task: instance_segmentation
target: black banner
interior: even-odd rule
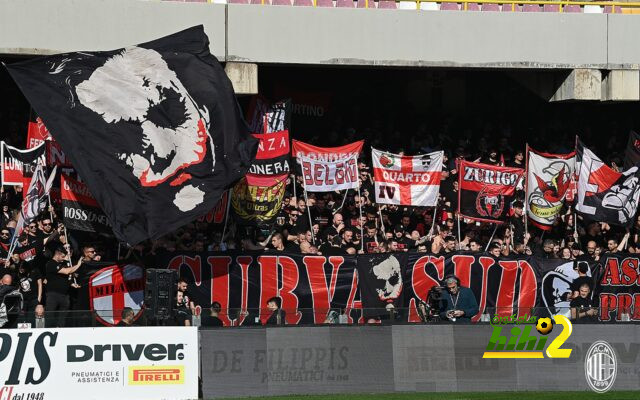
[[[459,166],[459,186],[458,213],[466,218],[488,222],[502,222],[506,219],[518,185],[524,177],[524,170],[519,168],[503,167],[464,161],[460,161]]]
[[[123,242],[133,245],[150,238],[156,239],[205,214],[215,206],[223,191],[245,175],[255,156],[258,141],[249,134],[230,81],[216,58],[209,51],[209,41],[202,26],[197,26],[150,42],[109,51],[67,53],[27,60],[9,65],[7,69],[82,178],[109,219],[116,237]]]
[[[640,321],[640,256],[629,254],[610,254],[603,258],[601,273],[597,276],[596,289],[596,298],[600,306],[599,320],[608,321],[614,320],[619,321],[625,320]]]
[[[61,173],[61,181],[60,190],[64,221],[66,226],[71,229],[93,232],[111,233],[111,229],[110,224],[107,218],[85,184]]]
[[[387,317],[389,313],[388,305],[393,304],[399,320],[413,322],[421,322],[417,307],[420,302],[428,302],[428,293],[433,286],[443,286],[444,277],[452,273],[459,278],[462,286],[471,288],[476,297],[480,312],[471,319],[476,322],[485,314],[502,316],[531,314],[535,311],[539,317],[559,313],[569,315],[573,281],[580,277],[574,261],[533,257],[503,258],[498,259],[486,254],[457,253],[447,257],[412,253],[347,256],[316,256],[289,254],[228,252],[224,253],[198,253],[182,254],[168,253],[161,256],[157,266],[178,270],[181,276],[190,281],[189,297],[201,306],[207,309],[213,301],[219,302],[224,310],[230,310],[221,318],[226,325],[238,324],[246,318],[240,311],[249,310],[251,322],[257,317],[264,322],[269,316],[265,309],[268,298],[280,295],[288,324],[323,323],[331,310],[342,313],[349,323],[365,322],[372,317]],[[594,265],[589,265],[585,276],[592,282],[597,272]],[[361,308],[371,308],[365,314]]]

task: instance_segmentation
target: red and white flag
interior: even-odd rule
[[[338,190],[357,189],[359,182],[357,164],[357,155],[353,154],[346,158],[333,161],[324,161],[299,155],[298,160],[301,166],[302,174],[304,180],[305,190],[309,192],[322,192]]]
[[[363,140],[337,147],[319,147],[295,140],[292,141],[292,156],[295,158],[302,156],[322,161],[331,161],[342,160],[354,155],[358,155],[362,150],[364,142]]]
[[[419,206],[436,206],[441,178],[444,152],[440,151],[423,155],[411,156],[402,156],[377,150],[372,148],[376,202],[384,204]]]

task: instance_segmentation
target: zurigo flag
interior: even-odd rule
[[[305,190],[309,192],[322,192],[338,190],[357,189],[359,182],[357,164],[357,156],[353,154],[346,158],[333,161],[324,161],[303,156],[298,156],[298,161],[301,167]]]
[[[458,213],[466,218],[480,221],[500,223],[506,219],[518,185],[524,177],[524,169],[497,166],[465,161],[460,161],[459,166],[459,188]]]
[[[402,156],[372,148],[372,158],[374,171],[375,201],[381,204],[387,204],[417,206],[436,206],[439,192],[441,178],[444,152],[440,151],[423,155],[411,156]]]
[[[575,165],[576,153],[562,154],[553,154],[543,153],[527,148],[527,175],[526,198],[527,214],[530,221],[541,229],[550,230],[561,211],[575,172]]]
[[[131,246],[149,238],[156,239],[205,214],[215,206],[223,191],[244,176],[255,157],[258,141],[250,135],[241,113],[230,81],[216,58],[209,51],[209,40],[201,25],[150,42],[109,51],[67,53],[29,60],[7,66],[8,70],[86,184],[109,219],[116,237]]]
[[[638,207],[638,203],[640,196],[640,164],[634,166],[621,173],[610,168],[591,151],[579,141],[577,150],[578,166],[578,174],[577,197],[575,209],[587,219],[622,226],[628,226],[633,223]]]

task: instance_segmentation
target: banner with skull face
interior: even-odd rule
[[[256,153],[257,141],[249,135],[230,82],[217,60],[209,51],[209,41],[201,25],[151,42],[106,52],[81,52],[56,55],[9,65],[8,70],[81,176],[107,216],[118,239],[132,245],[149,238],[157,238],[191,221],[210,210],[218,201],[224,189],[245,175]]]
[[[632,224],[638,209],[638,203],[640,199],[640,165],[634,166],[621,173],[616,171],[609,167],[592,152],[581,143],[578,143],[578,174],[577,197],[575,209],[587,219],[622,226],[628,226]]]
[[[459,166],[459,184],[458,213],[467,218],[480,221],[501,223],[507,218],[511,203],[514,199],[515,193],[519,184],[524,178],[524,170],[519,168],[503,167],[465,161],[460,161]]]
[[[393,254],[373,254],[365,256],[359,256],[357,260],[357,265],[360,291],[365,318],[389,315],[390,312],[403,307],[404,303],[404,280],[406,276],[407,262],[407,256],[403,253],[395,253]]]

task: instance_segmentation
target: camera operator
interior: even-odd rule
[[[479,311],[476,299],[471,289],[465,287],[461,287],[459,279],[455,275],[450,275],[445,278],[445,283],[447,291],[444,295],[440,305],[440,316],[443,320],[447,319],[453,322],[470,322],[472,317]]]
[[[441,307],[443,288],[440,286],[432,286],[428,293],[426,302],[422,301],[419,301],[418,306],[418,312],[420,317],[423,322],[436,322],[440,320],[439,312]]]

